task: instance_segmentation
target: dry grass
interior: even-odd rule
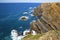
[[[58,31],[50,30],[49,32],[42,34],[44,35],[40,34],[34,35],[28,34],[27,36],[22,39],[23,40],[60,40],[60,31]]]
[[[55,30],[51,31],[48,32],[44,35],[39,38],[39,40],[60,40],[60,31],[53,31]]]
[[[43,35],[40,34],[34,35],[28,34],[27,36],[22,39],[23,40],[36,40],[41,36]]]

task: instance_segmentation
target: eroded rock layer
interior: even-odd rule
[[[31,24],[30,31],[34,30],[38,33],[44,33],[50,30],[60,30],[60,3],[44,3],[39,6],[34,10],[34,14],[36,17],[37,18],[36,21],[31,23],[30,26]],[[38,18],[39,17],[41,18]]]

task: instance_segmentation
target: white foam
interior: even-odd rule
[[[26,21],[30,18],[27,16],[22,16],[18,19],[21,20],[23,19],[21,18],[26,18],[24,20]]]
[[[23,12],[23,14],[28,14],[28,12]]]
[[[34,9],[36,8],[35,6]]]
[[[14,36],[15,37],[19,36],[18,35],[16,30],[12,30],[11,33],[12,38]]]
[[[36,22],[36,20],[31,21],[34,22]]]
[[[33,16],[35,15],[31,14],[29,15]]]
[[[12,30],[11,32],[11,36],[12,40],[20,40],[26,36],[24,36],[20,35],[19,37],[17,31],[18,30]]]
[[[33,29],[32,31],[32,35],[36,35],[37,34]]]
[[[24,36],[19,36],[18,35],[17,40],[22,40],[22,38],[26,37]]]
[[[13,29],[11,32],[11,36],[12,40],[17,40],[18,35],[17,31]]]
[[[29,7],[30,10],[34,8],[33,7]]]
[[[23,33],[24,36],[26,36],[26,32],[27,33],[31,31],[26,29]]]
[[[34,10],[31,10],[31,12],[34,12]]]
[[[23,39],[26,35],[26,33],[30,32],[29,28],[28,30],[26,29],[23,33],[23,37],[22,35],[18,36],[17,30],[14,30],[14,28],[11,32],[11,36],[12,40],[22,40],[22,37]],[[33,29],[31,34],[33,35],[36,35],[37,34]]]

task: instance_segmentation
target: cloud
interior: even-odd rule
[[[0,0],[0,3],[5,3],[3,2],[7,3],[12,2],[12,3],[17,2],[23,2],[30,3],[28,2],[33,3],[37,3],[48,2],[60,2],[60,0]]]

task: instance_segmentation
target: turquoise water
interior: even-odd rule
[[[16,29],[17,31],[22,33],[23,31],[30,28],[30,22],[33,20],[35,20],[35,17],[30,15],[31,13],[32,15],[32,11],[30,14],[29,12],[33,9],[29,9],[29,7],[33,7],[32,8],[39,6],[37,5],[40,5],[40,3],[0,3],[0,40],[10,40],[12,39],[8,39],[11,37],[9,36],[12,29]],[[19,18],[22,16],[27,16],[29,19],[26,21],[19,20]],[[23,12],[27,12],[27,14],[23,14]],[[22,28],[18,28],[21,26],[22,26]],[[4,38],[5,38],[6,39],[4,39]]]

